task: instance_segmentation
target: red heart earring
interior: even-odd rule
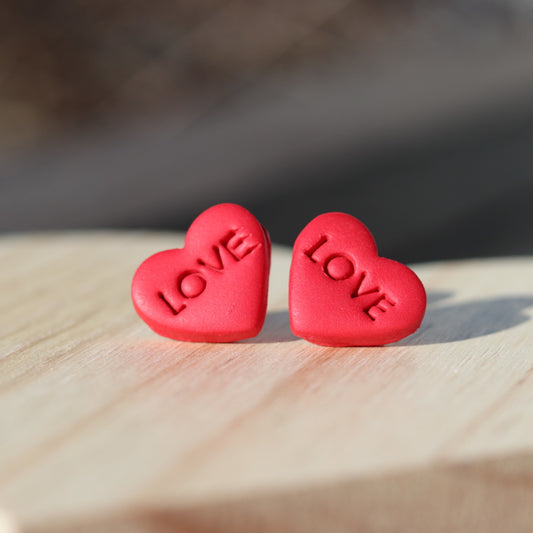
[[[138,268],[133,279],[131,291],[134,307],[141,318],[158,334],[178,340],[204,342],[229,342],[256,336],[262,328],[266,314],[270,260],[270,240],[266,231],[249,211],[235,204],[220,204],[207,209],[193,222],[186,235],[184,248],[159,252],[145,260]]]
[[[289,309],[291,325],[294,334],[314,343],[329,346],[377,346],[397,341],[414,332],[421,325],[426,305],[426,295],[423,285],[415,273],[403,264],[378,256],[375,242],[369,230],[356,218],[344,213],[325,213],[312,220],[302,231],[295,242],[290,274],[289,293]]]

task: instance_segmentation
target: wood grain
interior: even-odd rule
[[[432,263],[413,266],[428,289],[430,304],[420,331],[395,345],[377,348],[328,348],[312,345],[291,335],[286,299],[291,250],[274,247],[267,322],[259,337],[238,343],[215,345],[176,342],[155,336],[137,317],[130,303],[129,284],[137,264],[152,252],[182,245],[182,236],[170,234],[98,232],[5,236],[0,239],[0,307],[2,314],[0,337],[0,532],[101,531],[304,531],[531,531],[533,527],[533,267],[533,257]]]

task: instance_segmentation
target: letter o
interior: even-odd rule
[[[184,297],[189,299],[198,297],[199,295],[203,293],[206,287],[207,283],[205,279],[199,272],[195,271],[191,271],[184,274],[179,281],[178,286],[180,292]]]
[[[347,279],[353,275],[355,271],[354,263],[346,256],[342,254],[337,254],[329,257],[325,261],[323,269],[326,275],[335,281]]]

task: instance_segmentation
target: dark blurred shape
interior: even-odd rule
[[[57,0],[49,2],[6,0],[0,6],[0,231],[103,227],[184,229],[200,211],[217,202],[232,201],[248,206],[268,228],[274,241],[290,245],[302,227],[313,217],[324,211],[346,211],[363,220],[372,230],[383,254],[406,262],[471,256],[533,253],[533,69],[533,7],[521,1],[478,0],[469,2],[367,0],[179,1]]]

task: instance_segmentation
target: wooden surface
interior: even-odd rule
[[[233,344],[212,345],[175,342],[156,336],[136,317],[129,298],[129,283],[138,263],[154,251],[180,246],[181,236],[140,233],[74,233],[66,234],[7,236],[0,238],[0,532],[141,531],[247,532],[252,531],[339,532],[532,531],[533,521],[533,257],[434,263],[413,266],[427,287],[430,302],[425,321],[418,333],[394,345],[378,348],[324,348],[296,339],[290,332],[287,308],[287,284],[291,250],[274,247],[268,318],[258,338]]]

